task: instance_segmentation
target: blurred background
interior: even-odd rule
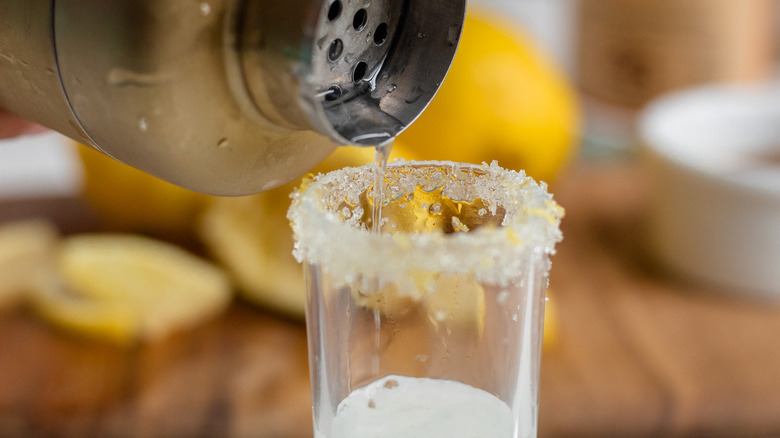
[[[780,437],[780,159],[780,2],[769,0],[476,0],[471,1],[461,44],[447,80],[424,115],[397,139],[390,158],[491,162],[519,170],[545,182],[567,212],[563,225],[564,240],[553,260],[546,313],[539,435],[545,437]],[[54,132],[0,140],[0,437],[162,436],[311,437],[311,420],[303,311],[305,300],[302,273],[291,254],[293,244],[285,214],[295,182],[257,196],[218,199],[180,189],[111,160]],[[344,147],[314,170],[318,172],[373,161],[373,150]],[[84,232],[106,239],[132,238],[119,256],[94,241],[77,240]],[[56,271],[55,281],[34,281],[42,270]],[[149,272],[148,259],[165,275]]]

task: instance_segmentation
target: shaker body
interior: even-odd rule
[[[0,4],[0,106],[53,129],[125,163],[180,186],[214,195],[240,195],[262,192],[292,180],[323,160],[339,144],[375,144],[400,132],[419,115],[438,89],[453,58],[465,13],[465,0],[443,0],[434,4],[394,0],[344,2],[337,0],[58,0],[3,0]],[[356,27],[354,16],[366,16],[365,29]],[[344,50],[336,57],[331,50],[337,39]],[[372,37],[372,30],[385,28],[383,40]],[[391,94],[389,83],[398,84],[399,91]],[[338,88],[338,96],[330,96],[328,90]]]
[[[231,88],[231,74],[226,57],[232,54],[230,0],[210,0],[207,10],[194,1],[5,0],[2,7],[4,44],[0,77],[0,105],[95,148],[127,164],[186,188],[218,195],[236,195],[260,192],[284,183],[307,170],[326,157],[335,147],[328,139],[311,131],[280,128],[243,109]]]

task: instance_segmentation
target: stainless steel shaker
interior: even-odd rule
[[[445,77],[460,37],[465,10],[465,0],[0,0],[0,106],[40,123],[141,170],[189,189],[220,195],[240,195],[263,191],[287,182],[320,162],[339,144],[374,145],[398,134],[424,110]]]

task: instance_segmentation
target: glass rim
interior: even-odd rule
[[[348,167],[309,178],[291,196],[293,201],[288,212],[295,242],[293,254],[299,262],[319,266],[337,282],[348,284],[363,278],[382,284],[403,278],[419,277],[420,273],[470,274],[481,283],[507,285],[528,269],[533,260],[546,259],[548,264],[555,246],[562,238],[560,223],[564,213],[548,191],[545,182],[538,183],[523,172],[500,168],[496,162],[481,165],[443,161],[414,161],[398,160],[388,164],[385,185],[389,176],[397,175],[396,184],[409,177],[393,172],[399,168],[414,169],[418,176],[438,170],[448,177],[436,180],[446,188],[451,185],[483,199],[492,205],[500,205],[506,212],[499,227],[481,227],[472,231],[451,233],[435,232],[422,233],[401,231],[378,234],[358,225],[356,220],[348,221],[327,199],[337,193],[344,194],[343,199],[354,197],[373,186],[376,164],[371,163],[358,167]]]

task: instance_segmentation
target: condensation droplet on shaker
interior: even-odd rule
[[[407,96],[405,100],[406,104],[411,104],[415,102],[421,98],[424,92],[424,91],[421,87],[417,86],[415,86]]]
[[[460,32],[460,26],[456,25],[451,25],[448,29],[447,41],[448,45],[453,46],[457,44],[459,38]]]

